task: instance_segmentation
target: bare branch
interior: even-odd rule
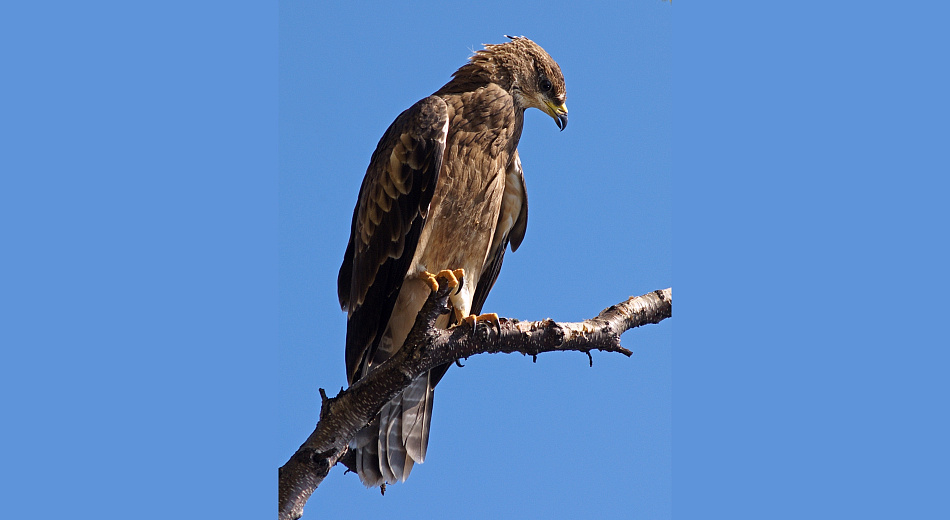
[[[280,520],[300,518],[304,504],[336,463],[341,462],[352,469],[352,461],[347,458],[349,442],[361,428],[370,422],[384,405],[407,387],[416,377],[437,366],[458,361],[480,353],[517,352],[532,356],[545,352],[560,351],[578,351],[588,353],[592,350],[621,353],[629,357],[633,353],[620,345],[620,335],[625,331],[644,324],[657,323],[672,315],[672,288],[652,292],[609,307],[593,318],[577,323],[558,323],[551,320],[528,322],[502,318],[495,324],[477,321],[474,329],[466,323],[448,330],[435,328],[435,322],[439,315],[448,312],[449,283],[443,278],[439,278],[440,289],[431,293],[401,349],[391,358],[334,398],[328,398],[321,388],[321,395],[323,400],[319,420],[314,431],[297,451],[279,471],[279,516]]]

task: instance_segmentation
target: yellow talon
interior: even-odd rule
[[[432,292],[438,291],[439,286],[438,282],[435,276],[428,272],[422,272],[421,277],[429,286]]]
[[[500,319],[497,313],[486,313],[479,316],[478,319],[484,321],[494,324],[496,327],[500,327]]]
[[[459,280],[463,278],[464,274],[463,269],[458,269],[454,270],[443,270],[434,275],[430,272],[426,271],[421,274],[421,278],[428,284],[433,292],[439,290],[439,285],[438,278],[444,278],[450,289],[458,287],[460,283]]]
[[[479,322],[487,322],[495,324],[496,326],[500,326],[500,321],[499,316],[495,313],[486,313],[478,316],[474,315],[470,315],[466,317],[462,320],[474,329]]]

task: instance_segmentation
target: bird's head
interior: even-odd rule
[[[545,50],[528,38],[507,36],[511,41],[500,44],[488,44],[471,58],[469,65],[459,70],[456,76],[470,68],[481,71],[489,76],[490,80],[497,83],[510,92],[518,105],[523,109],[534,107],[551,116],[562,131],[566,127],[568,120],[568,111],[566,105],[566,88],[562,73],[558,65]]]
[[[566,89],[564,79],[559,66],[544,49],[528,38],[507,36],[511,41],[493,47],[496,52],[501,51],[512,56],[505,64],[511,79],[510,91],[517,102],[526,108],[533,107],[546,113],[553,118],[560,129],[565,129],[568,121],[568,111],[566,105]]]

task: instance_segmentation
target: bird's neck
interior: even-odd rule
[[[499,85],[503,89],[509,92],[512,83],[510,75],[506,73],[503,67],[498,67],[495,61],[482,54],[478,54],[454,73],[452,79],[436,92],[436,95],[460,93],[473,91],[492,83]]]

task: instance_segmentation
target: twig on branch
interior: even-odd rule
[[[353,461],[347,459],[349,442],[357,432],[372,420],[383,406],[407,387],[415,378],[434,367],[482,353],[519,353],[536,357],[539,353],[557,351],[578,351],[588,353],[592,350],[621,353],[629,357],[633,353],[620,345],[620,335],[625,331],[644,324],[657,323],[672,315],[672,288],[652,292],[609,307],[593,318],[577,323],[557,323],[550,319],[532,322],[501,318],[497,326],[480,322],[475,330],[464,324],[447,330],[435,328],[435,322],[439,315],[449,312],[448,299],[451,289],[446,279],[439,277],[439,290],[431,293],[401,349],[391,358],[332,399],[321,389],[322,403],[319,420],[314,431],[285,465],[279,469],[279,520],[299,519],[306,502],[334,465],[341,462],[352,469]]]

